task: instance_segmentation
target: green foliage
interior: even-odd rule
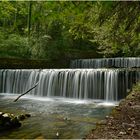
[[[140,7],[139,2],[114,2],[110,4],[112,5],[108,5],[109,8],[107,9],[105,5],[105,8],[103,3],[101,7],[101,10],[99,10],[99,17],[95,20],[99,21],[99,22],[96,27],[93,30],[96,35],[95,37],[96,41],[100,44],[100,49],[104,55],[105,56],[140,56],[139,47],[140,43],[139,33],[138,29],[140,28],[140,13],[138,12]],[[97,19],[101,19],[100,21]]]
[[[26,37],[22,37],[16,34],[12,34],[8,35],[10,34],[7,35],[0,32],[0,42],[1,40],[0,49],[0,54],[2,58],[2,56],[7,57],[21,57],[25,58],[29,57],[30,54],[29,49],[28,39]]]
[[[99,54],[105,57],[128,56],[140,56],[140,15],[139,8],[140,10],[140,5],[138,1],[133,2],[122,1],[124,2],[114,1],[105,2],[97,1],[99,2],[87,1],[45,1],[33,1],[29,2],[23,1],[1,1],[0,4],[0,56],[11,57],[24,57],[46,59],[52,60],[63,59],[68,58],[67,54],[69,54],[71,50],[76,51],[85,51],[85,55],[89,51]],[[28,22],[30,16],[30,36],[28,33]],[[29,4],[32,4],[30,13],[29,10]]]
[[[47,35],[43,35],[45,36],[41,36],[38,38],[33,38],[35,37],[31,38],[30,42],[31,40],[31,47],[32,45],[31,50],[31,57],[34,58],[38,58],[42,59],[46,58],[46,52],[49,40],[51,39],[51,37]]]

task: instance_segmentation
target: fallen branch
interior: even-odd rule
[[[29,92],[35,88],[39,83],[38,81],[35,85],[22,94],[15,99],[14,102],[15,102],[21,97]]]

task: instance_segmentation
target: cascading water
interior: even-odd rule
[[[56,139],[56,133],[60,134],[59,139],[68,139],[83,138],[92,129],[96,126],[96,122],[108,115],[112,109],[112,105],[114,106],[116,102],[120,99],[124,98],[131,89],[133,84],[140,80],[140,69],[136,67],[140,67],[140,63],[138,59],[132,59],[133,61],[129,58],[129,64],[123,59],[119,59],[123,62],[119,62],[118,58],[112,60],[107,59],[102,62],[98,62],[97,60],[91,60],[90,65],[87,67],[93,66],[96,62],[96,68],[99,67],[125,66],[129,68],[115,68],[110,69],[104,68],[97,69],[81,68],[85,67],[85,63],[82,67],[81,64],[86,60],[77,60],[73,61],[74,69],[45,69],[41,70],[37,69],[6,69],[0,70],[0,92],[5,94],[10,93],[10,98],[0,93],[0,107],[1,111],[6,112],[20,113],[28,112],[33,114],[31,118],[25,122],[23,127],[17,131],[4,131],[4,133],[1,133],[0,138],[4,139],[5,138],[15,139],[16,138],[35,139],[41,136],[42,138],[51,139],[49,138]],[[36,83],[40,83],[29,93],[33,96],[27,96],[22,100],[21,98],[18,103],[12,102],[16,98],[14,94],[11,97],[11,93],[16,93],[20,94],[26,91],[35,85]],[[100,99],[98,100],[80,100],[82,99]],[[54,98],[43,98],[45,97],[56,97]],[[78,65],[81,69],[76,68]],[[105,104],[108,107],[104,107]],[[131,67],[135,67],[135,68],[130,68]]]
[[[32,91],[31,90],[30,94],[40,96],[56,96],[73,98],[80,99],[103,99],[109,101],[115,101],[124,97],[125,97],[128,89],[131,89],[133,83],[137,82],[140,78],[140,72],[138,71],[134,71],[130,70],[130,71],[123,69],[124,70],[114,69],[49,69],[39,70],[35,69],[37,70],[0,70],[0,92],[3,93],[21,93],[32,87],[35,83],[39,81],[39,85]]]
[[[105,68],[109,67],[110,69],[110,67],[117,68],[115,67],[120,68],[133,68],[131,67],[135,68],[133,67],[137,68],[139,67],[140,69],[140,57],[130,57],[126,58],[107,58],[91,59],[81,59],[73,60],[71,63],[71,68],[102,68],[106,67]]]

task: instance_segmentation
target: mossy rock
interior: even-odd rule
[[[17,118],[20,122],[21,121],[25,119],[25,115],[21,114],[22,115],[17,116]]]
[[[29,114],[25,114],[26,119],[27,118],[31,117],[31,115]]]
[[[20,127],[21,125],[21,124],[16,116],[15,118],[11,119],[11,123],[13,127]]]
[[[2,113],[1,111],[0,116],[0,130],[2,131],[11,129],[20,127],[21,125],[21,124],[17,118],[17,116],[16,118],[13,114],[7,113]]]
[[[27,118],[31,117],[31,115],[29,114],[22,114],[16,117],[19,119],[17,120],[22,121]]]

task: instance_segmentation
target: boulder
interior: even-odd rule
[[[21,127],[21,125],[20,121],[24,120],[24,119],[29,117],[32,115],[28,114],[24,114],[26,115],[22,114],[17,116],[12,115],[14,114],[0,112],[0,128],[1,132],[3,130],[13,129],[16,128]]]
[[[21,124],[17,118],[17,116],[16,118],[13,114],[7,113],[1,113],[0,111],[0,129],[1,131],[10,129],[20,127],[21,125]]]
[[[13,127],[20,127],[21,125],[21,124],[16,116],[15,118],[11,119],[11,123]]]

